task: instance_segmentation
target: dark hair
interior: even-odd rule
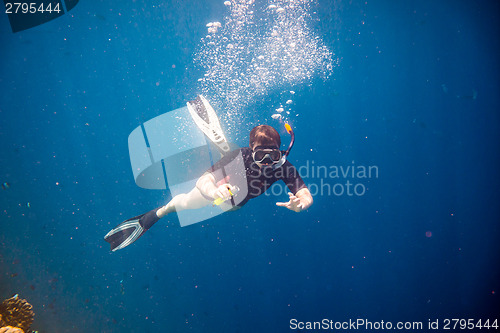
[[[256,146],[276,146],[279,148],[281,145],[281,141],[279,133],[272,127],[268,125],[260,125],[253,128],[250,133],[249,145],[252,149]]]

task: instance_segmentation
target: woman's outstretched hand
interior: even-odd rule
[[[276,205],[278,206],[285,207],[291,210],[296,212],[300,212],[302,209],[301,202],[300,204],[300,199],[298,198],[290,192],[288,192],[289,198],[290,198],[289,202],[277,202]]]
[[[313,200],[308,188],[304,188],[300,190],[294,195],[293,193],[289,192],[288,193],[290,201],[286,202],[277,202],[276,205],[281,207],[285,207],[293,211],[298,212],[309,208],[312,204]]]

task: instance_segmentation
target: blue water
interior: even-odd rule
[[[1,60],[0,101],[1,182],[10,185],[0,192],[0,299],[17,294],[33,303],[36,318],[32,328],[45,332],[290,332],[289,319],[304,321],[366,319],[373,321],[421,321],[450,318],[495,319],[500,313],[499,235],[500,106],[499,95],[499,3],[494,1],[377,1],[357,2],[320,0],[314,7],[314,31],[339,60],[328,79],[316,78],[296,86],[291,120],[297,140],[289,159],[298,167],[308,165],[332,167],[375,166],[378,172],[370,177],[304,177],[309,186],[344,184],[349,180],[364,194],[316,193],[311,209],[298,214],[276,206],[275,201],[286,201],[286,194],[263,196],[249,202],[243,209],[182,229],[174,215],[162,220],[132,246],[112,254],[102,237],[119,222],[166,203],[169,192],[145,190],[135,186],[128,155],[127,136],[139,124],[182,105],[196,96],[202,70],[193,61],[209,22],[222,21],[227,11],[222,1],[171,1],[99,2],[82,0],[69,14],[32,29],[12,34],[6,15],[0,15]],[[245,130],[232,129],[226,135],[245,146],[249,127],[264,122],[283,129],[269,115],[276,102],[263,95],[241,113]],[[228,113],[220,109],[224,124],[239,123],[226,117]]]

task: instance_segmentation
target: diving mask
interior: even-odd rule
[[[258,146],[253,151],[252,156],[254,161],[259,164],[264,164],[266,165],[278,163],[281,159],[282,157],[282,153],[278,148],[274,147],[270,147]]]

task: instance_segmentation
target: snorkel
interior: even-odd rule
[[[278,162],[272,166],[272,169],[275,170],[281,167],[286,161],[286,159],[290,152],[294,144],[295,136],[293,130],[289,124],[285,122],[285,128],[287,132],[287,133],[291,135],[291,140],[288,149],[283,153],[281,158],[279,162]]]
[[[285,123],[285,128],[287,131],[287,133],[291,135],[291,141],[287,150],[285,151],[284,156],[288,156],[288,155],[292,148],[294,144],[295,136],[293,131],[291,127],[288,123]]]

